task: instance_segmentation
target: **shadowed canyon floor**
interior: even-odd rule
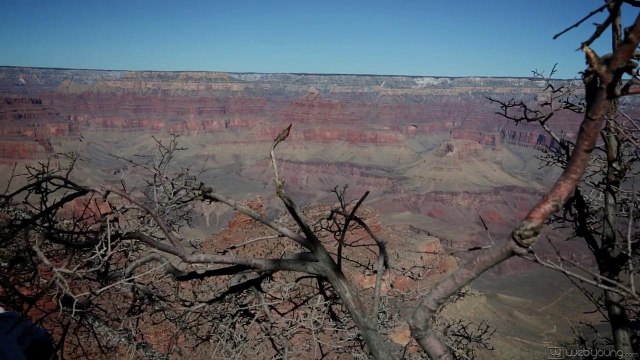
[[[365,204],[376,211],[375,217],[394,239],[390,244],[398,263],[411,263],[416,253],[432,240],[440,251],[457,251],[490,243],[479,217],[484,219],[494,240],[501,241],[556,178],[559,171],[542,167],[538,158],[542,149],[557,146],[547,133],[533,124],[514,124],[495,114],[496,108],[486,98],[533,100],[543,90],[544,82],[523,78],[465,78],[292,74],[240,74],[193,72],[138,72],[0,67],[0,152],[1,180],[6,181],[14,163],[24,164],[51,158],[61,162],[59,154],[74,151],[82,155],[76,177],[92,184],[117,183],[142,171],[124,160],[149,161],[154,157],[155,141],[177,134],[184,149],[176,160],[180,165],[202,171],[201,179],[226,196],[245,201],[261,195],[267,212],[275,217],[283,214],[274,194],[268,153],[274,137],[289,124],[293,124],[291,135],[278,149],[279,169],[289,192],[301,203],[311,207],[334,202],[332,188],[349,184],[349,196],[356,199],[366,190],[372,191]],[[493,341],[500,358],[546,356],[547,346],[571,339],[570,323],[586,319],[587,302],[559,275],[537,269],[521,260],[510,260],[472,285],[483,293],[465,300],[446,311],[488,321],[498,329]],[[221,206],[201,206],[193,235],[203,241],[226,230],[234,214]],[[580,120],[576,114],[555,117],[551,125],[555,132],[573,139]],[[560,241],[562,234],[547,232],[560,249],[586,262],[586,250],[578,243]],[[457,261],[448,261],[440,273],[409,285],[419,288],[428,287],[441,273],[453,270]],[[556,301],[570,293],[574,303]],[[550,251],[543,241],[539,243],[541,252]],[[240,234],[226,241],[242,241]],[[481,355],[492,358],[491,352]]]

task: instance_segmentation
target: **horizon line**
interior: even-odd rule
[[[381,77],[395,77],[418,78],[454,78],[458,79],[467,78],[482,78],[523,79],[534,80],[539,78],[532,76],[510,76],[474,75],[456,76],[434,75],[413,75],[391,74],[352,73],[324,73],[302,72],[267,72],[245,71],[229,71],[207,70],[137,70],[115,69],[89,68],[48,67],[42,66],[0,65],[0,68],[21,68],[47,70],[69,70],[90,71],[113,72],[151,72],[174,73],[224,73],[228,74],[257,75],[284,75],[288,74],[293,75],[310,76],[308,75],[319,76],[358,76]],[[566,78],[552,78],[552,80],[561,80],[565,81],[580,80],[577,78],[570,79]]]

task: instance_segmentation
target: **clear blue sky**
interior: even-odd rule
[[[139,70],[190,70],[260,72],[356,73],[458,76],[529,76],[532,69],[547,70],[558,62],[558,77],[573,78],[583,67],[583,55],[575,50],[593,29],[592,20],[556,41],[552,36],[600,5],[600,0],[476,0],[354,1],[313,0],[203,1],[89,0],[76,1],[60,0],[3,0],[0,4],[0,65]],[[627,25],[638,13],[632,9],[625,17]]]

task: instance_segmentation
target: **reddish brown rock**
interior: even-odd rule
[[[15,141],[3,140],[5,141],[0,142],[0,159],[6,161],[25,159],[34,159],[41,158],[43,154],[47,154],[50,153],[37,142]]]
[[[247,215],[236,211],[234,217],[229,221],[228,228],[232,230],[246,226],[255,222],[255,220]],[[262,197],[258,196],[253,199],[246,202],[244,206],[249,208],[257,212],[262,215],[265,215],[265,211],[263,202]]]
[[[487,146],[494,146],[498,143],[497,134],[493,133],[489,133],[478,131],[452,130],[450,133],[451,138],[454,139],[471,140]]]

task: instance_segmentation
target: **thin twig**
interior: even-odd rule
[[[583,22],[587,20],[597,13],[601,12],[606,8],[608,4],[605,4],[594,10],[584,17],[569,27],[558,33],[553,36],[554,40],[569,31],[580,26]]]

